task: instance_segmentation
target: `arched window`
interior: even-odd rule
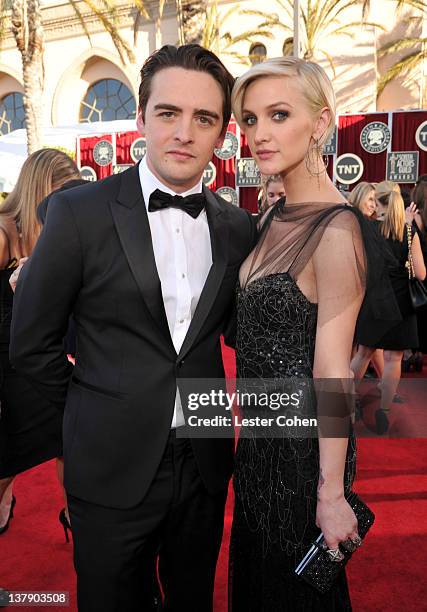
[[[7,134],[11,131],[25,127],[25,119],[23,101],[23,94],[19,92],[14,92],[7,95],[0,100],[0,134],[3,135]]]
[[[120,81],[115,79],[103,79],[91,85],[88,89],[80,107],[80,122],[85,122],[108,121],[119,119],[134,119],[136,116],[136,104],[134,96],[126,85]]]
[[[249,58],[252,64],[256,64],[261,62],[265,60],[267,56],[267,50],[264,44],[260,43],[255,43],[251,45],[249,52]]]
[[[294,44],[293,37],[288,37],[290,38],[286,38],[283,44],[282,53],[283,51],[283,56],[292,56],[294,51],[293,48]]]

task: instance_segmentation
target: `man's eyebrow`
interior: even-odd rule
[[[159,103],[154,106],[154,111],[162,109],[167,110],[180,112],[183,110],[182,109],[174,105],[166,103]]]
[[[215,119],[220,119],[220,116],[216,112],[205,109],[196,109],[194,113],[195,115],[200,116],[200,115],[207,116],[211,117]]]
[[[159,103],[154,106],[154,111],[161,110],[166,110],[178,112],[182,112],[182,108],[176,106],[171,104],[165,103]],[[207,116],[211,117],[215,119],[220,119],[220,116],[216,112],[201,108],[194,111],[194,115],[199,116]]]

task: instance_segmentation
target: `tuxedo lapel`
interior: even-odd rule
[[[116,201],[109,202],[113,218],[120,240],[122,247],[142,297],[153,319],[169,344],[174,349],[169,329],[162,296],[160,280],[156,266],[148,218],[145,204],[143,199],[139,176],[139,164],[135,166],[121,175],[121,185]]]
[[[200,331],[210,311],[214,301],[217,295],[222,282],[228,261],[228,237],[229,227],[227,222],[228,218],[227,211],[222,208],[211,191],[203,186],[203,191],[206,197],[206,211],[208,222],[210,235],[212,254],[212,264],[198,303],[193,317],[179,354],[178,358],[182,358],[188,352]]]

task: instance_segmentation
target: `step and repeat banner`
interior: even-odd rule
[[[338,185],[350,190],[360,181],[377,182],[387,179],[411,188],[421,174],[427,174],[427,111],[399,111],[393,112],[345,115],[339,115],[336,129],[324,150],[324,158],[328,174]],[[216,150],[212,159],[205,170],[203,181],[210,189],[218,193],[233,205],[240,206],[252,212],[257,212],[257,202],[261,176],[255,161],[251,156],[246,139],[235,122],[231,119],[222,149]],[[142,159],[146,151],[145,140],[137,131],[121,133],[111,133],[95,136],[79,138],[77,142],[77,160],[84,179],[94,181],[127,169]]]

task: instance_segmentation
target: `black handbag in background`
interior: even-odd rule
[[[331,588],[337,577],[351,558],[353,553],[340,546],[340,550],[344,555],[343,561],[335,561],[331,559],[327,552],[328,548],[325,541],[322,533],[321,533],[297,567],[295,573],[320,592],[325,593]],[[375,520],[375,515],[357,495],[352,491],[349,496],[346,498],[356,516],[358,523],[358,533],[362,541]]]
[[[415,277],[415,273],[412,254],[412,231],[410,225],[406,223],[408,247],[408,258],[406,265],[408,272],[409,294],[413,309],[416,310],[427,305],[427,289],[422,282]]]

